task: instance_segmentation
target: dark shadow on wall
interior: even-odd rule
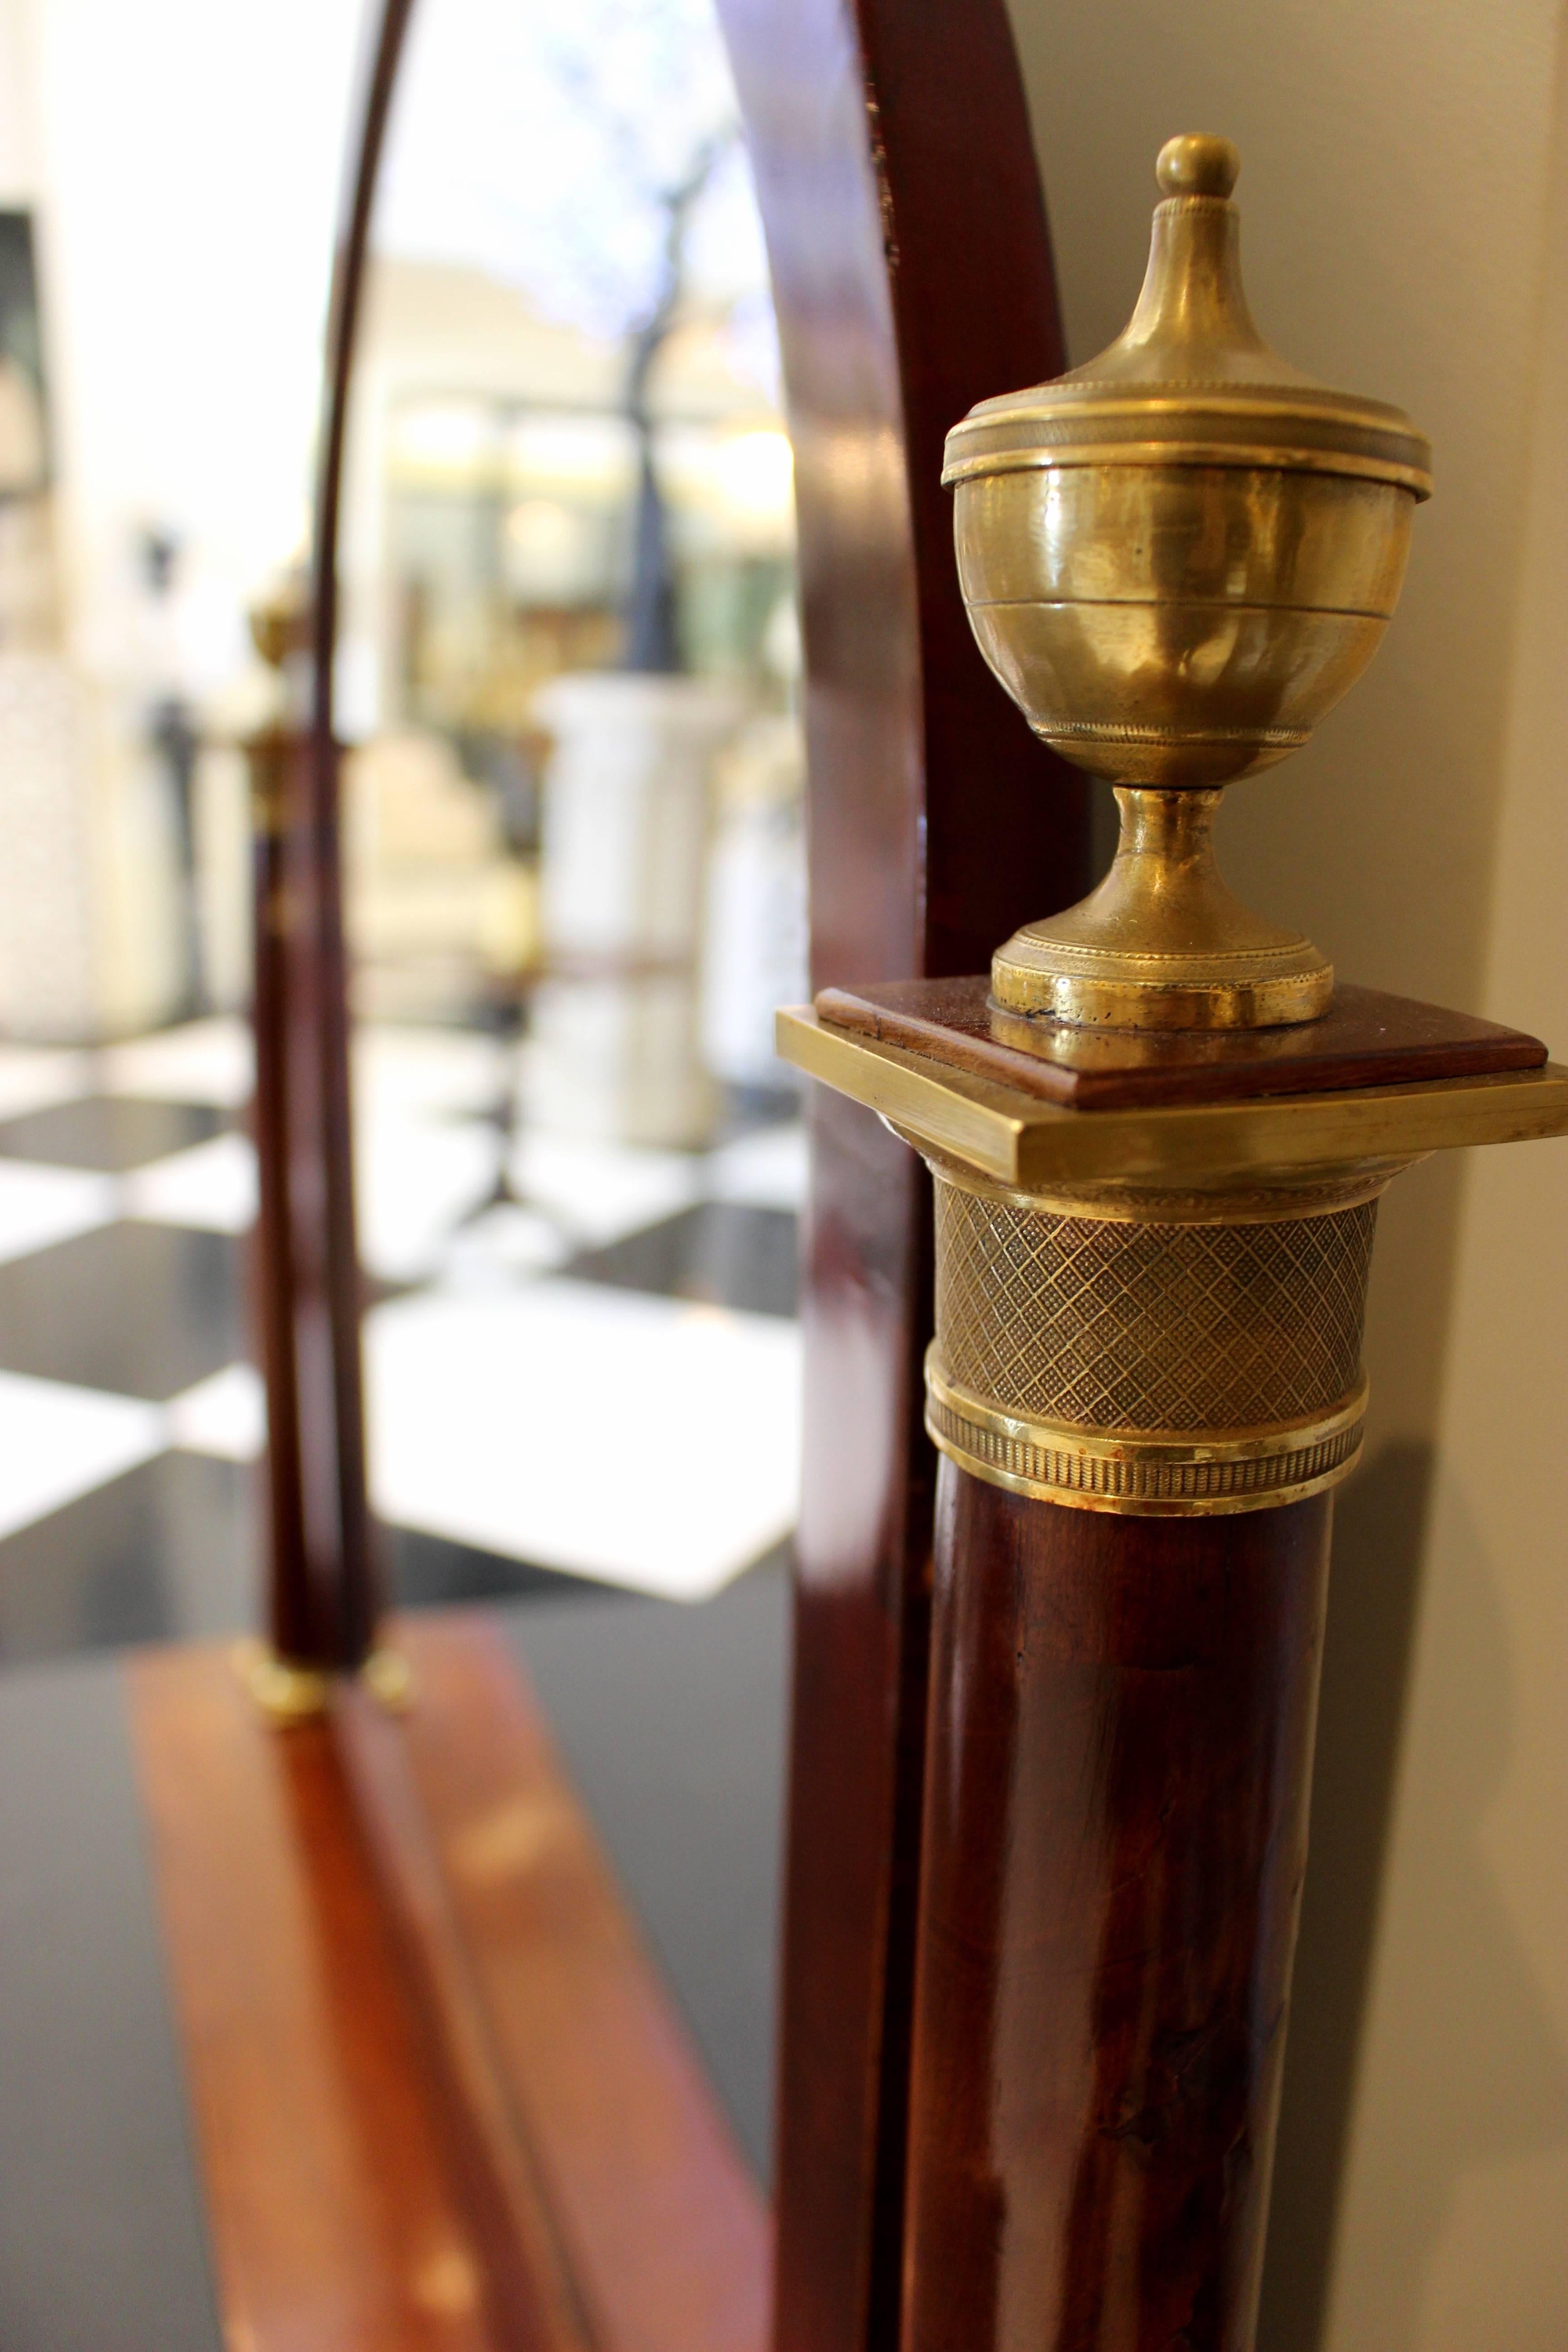
[[[1310,1857],[1292,1990],[1282,2112],[1274,2178],[1258,2339],[1259,2352],[1318,2352],[1326,2316],[1331,2258],[1404,1717],[1432,1472],[1431,1447],[1410,1444],[1388,1446],[1337,1497],[1331,1588],[1314,1767]]]
[[[1333,2252],[1402,1746],[1418,1606],[1426,1620],[1424,1647],[1445,1703],[1414,1724],[1400,1832],[1402,1868],[1418,1915],[1399,1961],[1400,1987],[1430,2059],[1397,2112],[1379,2114],[1377,2164],[1362,2219],[1376,2243],[1378,2352],[1415,2352],[1423,2336],[1428,2270],[1466,2174],[1568,2139],[1568,2069],[1484,1855],[1480,1832],[1507,1769],[1514,1712],[1505,1632],[1484,1544],[1476,1529],[1458,1528],[1445,1545],[1443,1573],[1422,1601],[1420,1570],[1434,1475],[1429,1447],[1391,1445],[1343,1492],[1337,1518],[1312,1804],[1311,1843],[1293,1997],[1258,2352],[1321,2352],[1326,2340]]]

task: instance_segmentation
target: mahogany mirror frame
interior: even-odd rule
[[[1077,899],[1090,880],[1087,784],[1038,745],[985,672],[962,606],[940,469],[943,434],[978,398],[1060,372],[1065,362],[1048,233],[1019,69],[1003,0],[720,0],[769,250],[795,454],[804,635],[813,987],[976,971],[1019,922]],[[920,1365],[932,1321],[929,1190],[917,1160],[864,1108],[816,1089],[803,1272],[806,1386],[805,1482],[798,1540],[775,2189],[777,2352],[863,2352],[897,2344],[910,2032],[935,1457],[921,1427]],[[366,1496],[332,674],[343,455],[375,184],[414,0],[382,0],[365,55],[335,256],[312,568],[311,686],[301,822],[287,852],[300,919],[271,955],[258,1006],[260,1315],[272,1431],[269,1467],[273,1642],[300,1664],[353,1668],[370,1652],[384,1596]]]

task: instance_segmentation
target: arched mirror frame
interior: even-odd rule
[[[977,971],[1016,924],[1079,897],[1089,879],[1087,788],[1037,744],[984,669],[961,604],[939,463],[943,433],[978,398],[1057,373],[1065,364],[1047,223],[1021,81],[1003,0],[720,0],[769,250],[795,453],[805,671],[813,985]],[[912,1157],[865,1111],[835,1095],[812,1105],[812,1193],[805,1244],[806,1448],[798,1560],[777,2144],[775,2342],[783,2352],[855,2352],[897,2341],[907,2042],[924,1723],[932,1457],[921,1426],[919,1368],[931,1323],[931,1252],[925,1179]],[[414,0],[384,0],[366,55],[336,253],[316,512],[309,732],[283,862],[293,920],[258,1005],[262,1326],[269,1403],[273,1639],[296,1664],[355,1667],[371,1649],[383,1599],[366,1502],[332,690],[339,510],[349,398],[378,165]]]

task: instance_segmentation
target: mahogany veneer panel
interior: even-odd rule
[[[763,2342],[770,2282],[767,2218],[504,1643],[482,1617],[456,1612],[405,1622],[396,1633],[417,1678],[416,1706],[394,1718],[351,1693],[331,1723],[279,1733],[261,1723],[221,1649],[151,1654],[129,1667],[133,1731],[192,2088],[226,2332],[254,2352],[752,2352]]]
[[[1085,1110],[1167,1102],[1184,1103],[1335,1090],[1482,1075],[1543,1066],[1548,1048],[1537,1038],[1469,1016],[1352,984],[1337,987],[1330,1011],[1318,1021],[1264,1030],[1155,1032],[1086,1028],[1047,1018],[993,1013],[984,974],[958,979],[897,982],[856,990],[825,989],[815,1000],[821,1019],[1048,1101]]]

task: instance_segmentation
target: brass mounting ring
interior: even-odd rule
[[[1310,1421],[1244,1430],[1192,1432],[1110,1430],[1043,1421],[1005,1412],[947,1380],[933,1346],[926,1357],[926,1426],[934,1443],[960,1469],[1015,1493],[1076,1507],[1142,1516],[1211,1516],[1277,1507],[1323,1490],[1342,1480],[1354,1465],[1363,1435],[1368,1390],[1364,1375],[1352,1393]]]

